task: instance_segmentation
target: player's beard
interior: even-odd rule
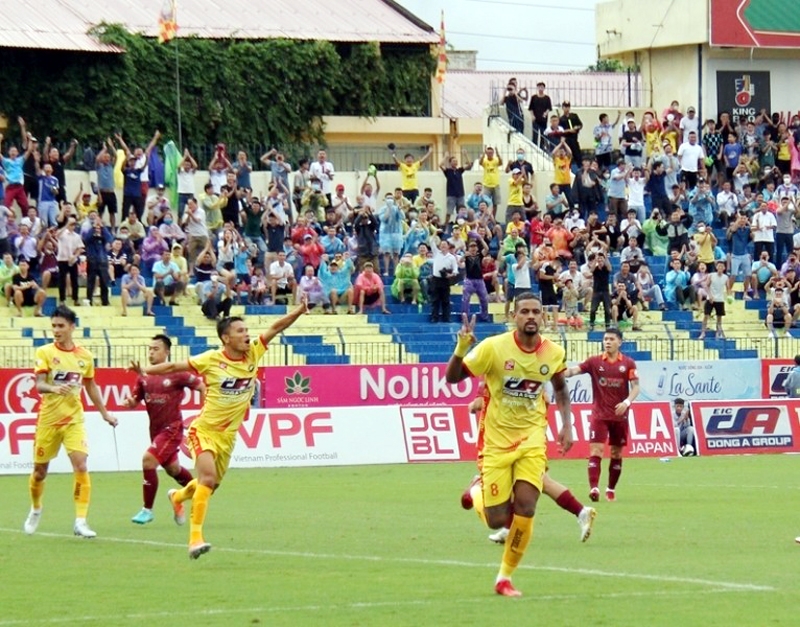
[[[539,327],[538,323],[534,322],[529,322],[531,323],[527,323],[523,326],[522,333],[524,335],[530,337],[536,336],[539,332]]]

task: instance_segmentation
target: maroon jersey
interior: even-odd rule
[[[613,362],[604,354],[587,358],[579,367],[581,372],[589,374],[591,378],[593,393],[593,419],[622,421],[627,420],[627,410],[621,417],[615,414],[616,405],[626,400],[629,392],[629,382],[638,379],[635,361],[619,352],[617,359]]]
[[[194,374],[186,372],[163,375],[149,375],[145,377],[139,377],[135,386],[133,396],[137,401],[145,401],[146,410],[150,420],[150,429],[151,437],[175,423],[182,423],[182,417],[180,408],[185,388],[197,389],[202,382],[201,378]]]

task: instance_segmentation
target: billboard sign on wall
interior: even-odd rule
[[[794,48],[800,45],[800,16],[796,10],[790,10],[791,3],[781,0],[710,0],[710,33],[709,42],[711,46],[757,48]]]
[[[734,122],[741,118],[754,120],[762,110],[771,111],[770,82],[770,71],[716,71],[717,85],[717,111],[721,112],[725,111],[730,112]]]

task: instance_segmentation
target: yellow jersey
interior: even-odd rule
[[[404,191],[409,191],[418,189],[417,173],[421,166],[421,161],[417,161],[409,165],[404,162],[398,163],[398,169],[401,175],[401,189]]]
[[[94,379],[93,354],[84,348],[75,344],[72,350],[67,350],[53,343],[38,347],[35,353],[35,366],[34,371],[36,375],[46,374],[47,383],[54,385],[71,385],[71,393],[64,395],[43,392],[37,419],[37,426],[60,426],[83,422],[84,416],[81,394],[84,379]]]
[[[571,185],[571,158],[567,156],[554,156],[553,161],[555,172],[553,182],[559,184],[560,187]]]
[[[243,421],[247,419],[251,399],[255,389],[254,382],[258,375],[258,363],[268,348],[259,337],[252,341],[249,349],[245,356],[237,360],[228,356],[223,349],[214,349],[189,358],[188,362],[191,368],[204,379],[207,390],[205,401],[200,414],[195,420],[195,424],[201,425],[211,430],[236,432]]]
[[[495,188],[499,186],[500,180],[500,173],[499,169],[500,163],[500,158],[496,156],[491,159],[484,156],[481,163],[483,170],[483,177],[482,182],[485,187]]]
[[[515,181],[513,177],[509,180],[509,196],[508,205],[513,206],[523,206],[523,186],[525,182],[524,178],[520,176],[518,180]]]
[[[524,443],[541,446],[546,444],[547,412],[545,399],[543,395],[545,382],[566,369],[565,352],[564,348],[543,337],[533,350],[527,351],[518,344],[516,330],[485,339],[472,349],[464,360],[464,366],[474,376],[484,376],[489,398],[484,421],[484,445],[512,451]]]

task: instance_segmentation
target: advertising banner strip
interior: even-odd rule
[[[723,454],[784,453],[800,451],[800,399],[771,399],[747,401],[696,401],[689,404],[698,436],[701,455]]]

